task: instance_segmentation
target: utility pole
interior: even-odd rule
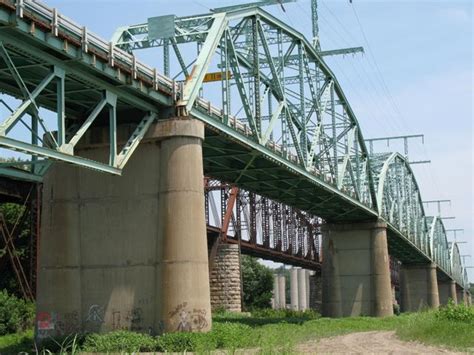
[[[396,140],[403,140],[404,144],[404,155],[408,162],[409,143],[409,139],[421,138],[422,144],[424,144],[424,134],[416,134],[414,135],[391,136],[367,139],[365,140],[369,145],[369,155],[373,155],[374,151],[373,146],[373,142],[380,141],[386,141],[388,147],[391,141]],[[422,160],[418,161],[409,161],[409,164],[422,164],[431,163],[431,160]]]
[[[360,53],[358,52],[364,53],[363,47],[357,47],[345,48],[333,50],[321,51],[320,38],[319,32],[318,17],[318,0],[311,0],[311,7],[312,29],[313,38],[312,42],[313,46],[316,50],[320,56],[327,56],[338,55],[351,54]]]

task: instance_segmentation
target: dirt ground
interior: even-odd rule
[[[308,354],[398,354],[402,355],[409,354],[457,354],[457,353],[441,348],[431,346],[427,346],[420,343],[403,341],[398,339],[393,331],[374,331],[372,332],[367,332],[353,333],[345,335],[322,339],[318,341],[309,341],[298,345],[296,349],[297,353]]]

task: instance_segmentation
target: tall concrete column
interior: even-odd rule
[[[371,223],[334,224],[325,224],[322,229],[324,254],[322,271],[323,281],[323,315],[333,317],[366,315],[377,316],[388,316],[393,315],[389,262],[386,231],[386,224],[382,222],[373,222]]]
[[[456,290],[457,304],[463,304],[463,289],[459,287],[456,284]]]
[[[435,308],[436,310],[439,306],[439,297],[438,284],[436,270],[436,266],[433,262],[429,264],[419,265],[404,265],[402,264],[400,272],[401,298],[401,310],[404,312],[408,312],[417,311],[424,307]]]
[[[278,284],[279,284],[278,288],[279,296],[279,308],[281,309],[285,309],[286,307],[286,280],[284,275],[279,275]]]
[[[307,277],[305,269],[298,269],[297,273],[298,283],[298,302],[299,310],[306,310],[307,308],[307,304],[306,285],[306,281]]]
[[[310,270],[306,270],[306,309],[309,309],[310,307],[310,280],[311,272]]]
[[[207,244],[204,204],[202,142],[204,138],[204,124],[194,119],[172,119],[158,122],[158,128],[161,139],[160,179],[159,232],[163,237],[162,260],[162,312],[165,331],[187,330],[198,331],[207,331],[211,329],[211,312]]]
[[[457,303],[456,284],[454,280],[438,280],[439,297],[440,305],[447,305],[449,301],[449,299],[453,300],[453,301],[456,305]]]
[[[293,266],[290,270],[290,293],[291,309],[293,310],[297,310],[299,309],[298,300],[298,280],[297,275],[298,269],[294,267]]]
[[[321,273],[319,273],[315,272],[314,274],[310,276],[310,299],[309,308],[315,310],[320,313],[321,313],[322,309],[322,286]]]
[[[274,275],[273,292],[273,307],[274,309],[278,309],[280,308],[279,287],[279,275]]]
[[[241,281],[239,247],[237,244],[226,244],[222,243],[218,245],[217,250],[211,271],[210,278],[211,307],[213,311],[221,309],[234,312],[241,312]]]

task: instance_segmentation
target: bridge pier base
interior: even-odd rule
[[[217,252],[211,272],[210,281],[211,306],[213,311],[220,309],[235,312],[242,312],[241,301],[241,278],[240,265],[239,246],[236,244],[220,244],[217,248]]]
[[[401,296],[401,310],[404,312],[414,312],[426,307],[437,309],[439,306],[439,298],[438,283],[436,271],[436,266],[433,262],[429,264],[419,265],[404,265],[402,264],[400,272]]]
[[[374,316],[393,316],[389,261],[386,230],[386,223],[378,221],[369,223],[335,224],[324,224],[322,230],[324,255],[322,268],[323,316],[338,317],[367,315]]]
[[[438,280],[439,297],[439,301],[440,305],[447,305],[449,301],[449,299],[453,300],[453,301],[456,305],[457,303],[456,284],[454,280],[448,280],[446,281]]]
[[[159,334],[165,331],[208,331],[211,326],[208,261],[204,205],[202,151],[201,144],[204,134],[204,126],[200,121],[183,119],[164,121],[152,126],[119,177],[55,162],[45,178],[44,187],[38,277],[36,337],[39,341],[45,338],[83,332],[104,332],[123,329]],[[97,128],[84,137],[76,153],[86,158],[102,161],[109,159],[108,134],[108,128]],[[117,139],[120,145],[134,127],[122,126],[117,129]]]

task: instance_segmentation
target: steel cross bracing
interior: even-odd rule
[[[203,151],[205,173],[256,194],[321,217],[330,222],[357,221],[379,218],[386,220],[389,226],[389,245],[400,262],[425,262],[433,259],[429,238],[430,233],[414,176],[402,156],[369,156],[358,122],[337,80],[318,52],[300,33],[258,7],[184,17],[151,18],[146,24],[120,28],[109,43],[39,2],[4,0],[0,2],[0,57],[0,91],[21,100],[18,107],[10,109],[0,126],[0,147],[31,154],[31,161],[2,163],[0,174],[31,180],[41,180],[50,163],[55,160],[118,175],[155,119],[188,114],[207,123]],[[109,155],[103,162],[77,156],[77,145],[88,140],[87,135],[95,125],[109,128]],[[164,46],[163,70],[172,78],[164,76],[136,59],[132,50]],[[54,129],[50,130],[42,114],[43,107],[56,114]],[[117,138],[117,127],[125,124],[134,126],[129,136]],[[29,130],[28,141],[14,136],[15,129],[22,125]],[[205,76],[212,73],[221,79],[215,82]],[[214,104],[202,99],[202,95],[208,97]]]

